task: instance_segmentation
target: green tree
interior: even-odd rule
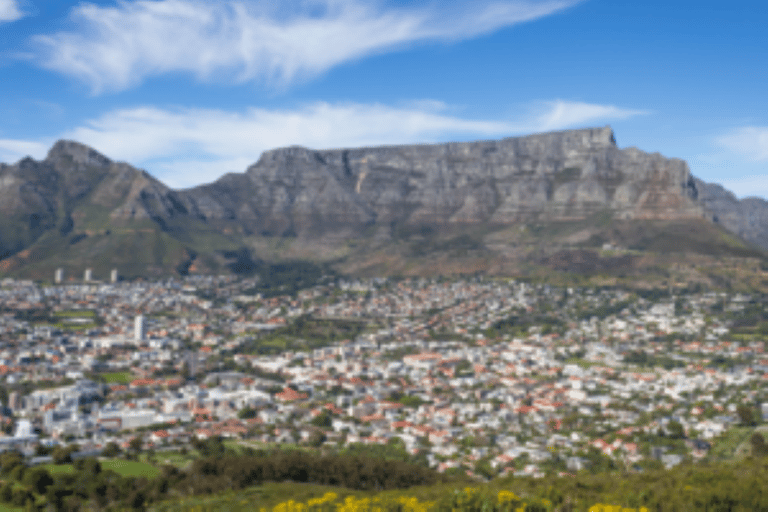
[[[120,455],[121,450],[117,443],[113,442],[109,442],[104,448],[101,455],[108,458],[116,457]]]
[[[256,417],[256,416],[258,412],[255,408],[249,407],[245,407],[238,412],[238,418],[243,419],[250,419]]]
[[[18,452],[12,451],[10,452],[6,452],[0,455],[0,472],[4,475],[9,475],[14,468],[23,464],[23,458]]]
[[[675,439],[681,439],[685,438],[685,432],[683,427],[681,423],[673,420],[667,424],[667,429],[670,438]]]
[[[751,452],[752,456],[757,457],[763,457],[768,455],[768,446],[765,441],[764,436],[760,433],[755,432],[750,439],[751,448]]]
[[[24,484],[32,489],[36,494],[44,495],[48,487],[54,482],[52,477],[46,469],[37,467],[39,468],[34,468],[27,472],[24,478]]]
[[[329,411],[325,408],[321,413],[314,417],[310,422],[314,425],[321,428],[330,428],[332,425],[332,418]]]
[[[755,413],[753,408],[749,406],[744,404],[740,404],[737,408],[736,412],[740,422],[741,426],[753,426],[757,423],[755,419]]]

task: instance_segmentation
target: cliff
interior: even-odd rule
[[[244,174],[226,176],[214,183],[184,192],[185,205],[199,216],[214,220],[237,220],[254,233],[285,234],[315,234],[338,230],[357,230],[370,225],[487,223],[501,225],[533,220],[579,219],[605,210],[622,219],[700,218],[704,212],[697,198],[696,187],[685,162],[633,149],[618,149],[611,128],[604,128],[564,131],[491,141],[319,151],[296,147],[268,151]]]

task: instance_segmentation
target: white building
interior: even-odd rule
[[[139,342],[144,341],[146,337],[146,320],[143,315],[139,315],[135,317],[134,326],[134,341]]]

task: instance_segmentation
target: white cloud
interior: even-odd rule
[[[281,86],[322,73],[342,63],[420,42],[461,40],[492,32],[501,28],[551,15],[584,0],[484,0],[470,3],[451,0],[432,2],[423,7],[395,7],[363,0],[316,0],[263,2],[228,0],[213,2],[198,0],[124,0],[111,7],[81,3],[70,14],[78,29],[37,36],[42,65],[86,83],[95,93],[129,88],[149,77],[169,73],[189,73],[203,81],[217,80],[243,82],[258,80]]]
[[[20,8],[19,4],[17,0],[0,0],[0,23],[6,22],[15,21],[23,17],[24,14]]]
[[[638,111],[558,100],[547,104],[552,112],[541,112],[513,121],[472,119],[456,115],[451,107],[436,101],[425,100],[397,106],[351,103],[332,104],[319,102],[291,110],[272,110],[253,108],[240,112],[206,109],[162,109],[154,107],[142,107],[108,112],[58,136],[88,144],[109,157],[143,167],[172,187],[186,187],[212,181],[227,172],[242,172],[266,150],[291,145],[300,145],[316,149],[346,147],[438,142],[453,140],[484,139],[583,126],[595,122],[603,123],[637,114]],[[0,141],[0,161],[15,161],[25,152],[39,158],[51,142]]]
[[[738,198],[753,197],[759,197],[768,198],[768,174],[761,175],[757,174],[734,178],[727,178],[721,181],[721,185],[735,194]]]
[[[7,139],[0,139],[0,162],[16,162],[25,157],[30,156],[36,159],[40,159],[44,157],[51,145],[50,141],[40,142],[42,141],[31,141]]]
[[[735,129],[717,138],[716,143],[727,150],[751,161],[756,162],[768,162],[768,127],[752,126],[747,126]]]
[[[626,109],[610,105],[603,105],[578,102],[572,102],[561,100],[543,102],[543,112],[539,114],[537,121],[540,130],[545,131],[561,129],[567,127],[585,124],[604,119],[622,119],[647,114],[647,111]]]
[[[111,157],[143,166],[173,187],[184,187],[214,180],[225,172],[241,172],[266,150],[291,145],[301,145],[313,148],[329,148],[430,142],[474,138],[491,138],[579,126],[598,121],[605,122],[637,115],[638,111],[558,100],[549,104],[553,113],[515,121],[477,120],[449,114],[449,108],[440,102],[423,101],[404,106],[353,103],[341,104],[316,103],[293,110],[271,110],[252,108],[242,112],[196,109],[169,110],[147,107],[112,111],[65,134],[69,138],[89,144]]]

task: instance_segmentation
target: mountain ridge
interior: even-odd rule
[[[210,183],[174,191],[145,171],[112,159],[76,141],[57,141],[42,161],[25,158],[12,165],[0,163],[0,272],[16,271],[42,258],[52,261],[59,252],[74,262],[112,265],[120,243],[145,256],[132,270],[138,272],[143,264],[152,274],[170,270],[217,271],[230,265],[232,255],[250,251],[257,257],[264,240],[284,240],[314,255],[317,240],[337,248],[366,240],[383,246],[407,232],[419,239],[463,231],[471,235],[533,224],[587,223],[554,245],[566,247],[626,238],[626,223],[651,222],[661,231],[663,223],[693,223],[718,238],[708,225],[721,226],[749,243],[768,250],[768,202],[754,198],[739,200],[720,186],[706,183],[692,176],[685,161],[631,148],[618,148],[613,130],[608,126],[483,141],[320,150],[294,146],[267,151],[242,173],[229,173]],[[588,224],[596,217],[624,226],[612,234]],[[495,238],[477,242],[485,249],[500,241]],[[150,233],[156,247],[149,253],[144,245]],[[509,246],[524,242],[515,235],[503,241]]]

